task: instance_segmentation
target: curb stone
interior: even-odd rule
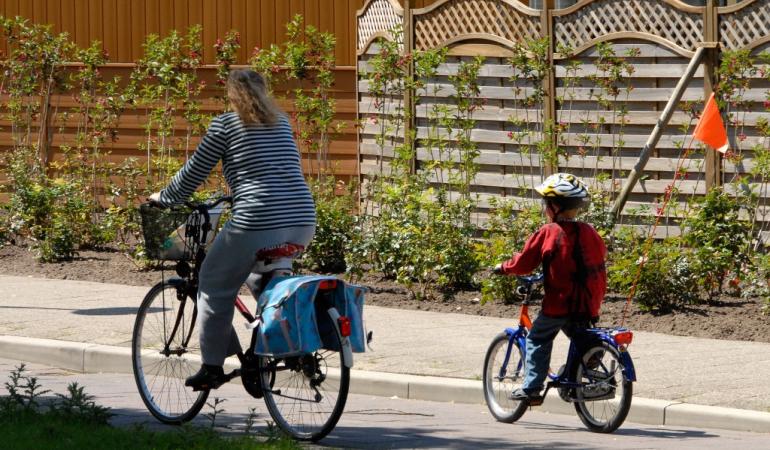
[[[0,335],[0,358],[12,359],[42,364],[85,373],[132,373],[131,348],[56,340]],[[627,421],[652,425],[681,426],[770,433],[770,413],[757,411],[691,404],[674,401],[634,397]],[[420,400],[477,404],[483,404],[482,382],[476,380],[352,370],[350,393]],[[550,392],[540,411],[557,414],[575,414],[573,405],[560,400],[556,392]],[[226,366],[235,367],[236,361],[227,361]]]

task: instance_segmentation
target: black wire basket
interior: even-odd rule
[[[201,245],[204,219],[199,212],[184,207],[160,208],[146,203],[139,206],[145,245],[146,256],[151,259],[177,261],[192,261]],[[214,234],[212,229],[208,234]]]

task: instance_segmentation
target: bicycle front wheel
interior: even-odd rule
[[[321,349],[311,354],[283,358],[259,357],[259,366],[266,405],[271,416],[278,426],[295,439],[306,441],[318,441],[327,435],[336,425],[342,414],[347,399],[350,377],[350,371],[343,351]],[[341,348],[341,339],[337,332],[332,333],[337,345],[328,346],[337,349]]]
[[[134,377],[142,400],[152,415],[162,422],[168,424],[180,424],[194,418],[205,404],[210,391],[194,392],[191,388],[184,386],[185,379],[195,373],[201,365],[198,333],[195,326],[196,312],[195,303],[176,287],[168,283],[159,283],[150,290],[139,308],[134,326],[132,342],[132,357]]]
[[[508,335],[504,332],[499,334],[494,338],[487,351],[484,364],[483,387],[485,400],[492,415],[500,422],[512,423],[518,420],[526,410],[527,406],[525,402],[513,400],[509,398],[513,390],[521,386],[524,378],[524,362],[523,353],[516,342],[511,342]],[[507,364],[503,363],[510,347],[510,353]]]
[[[632,399],[633,383],[625,378],[623,371],[623,365],[618,352],[615,348],[604,343],[593,347],[584,353],[582,359],[583,363],[576,365],[574,379],[583,385],[575,390],[575,409],[580,419],[590,431],[602,433],[610,433],[617,429],[624,421],[630,409]]]

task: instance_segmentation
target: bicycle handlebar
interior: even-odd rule
[[[516,276],[517,280],[525,284],[530,285],[542,282],[544,278],[544,274],[542,273],[540,274],[524,276]]]
[[[213,201],[203,202],[196,203],[188,201],[184,202],[184,205],[194,210],[196,210],[204,214],[208,212],[208,210],[212,209],[221,204],[226,202],[232,205],[233,201],[233,196],[223,196]]]

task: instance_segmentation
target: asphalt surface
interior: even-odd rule
[[[770,374],[770,343],[703,339],[635,331],[634,340],[629,349],[634,361],[638,380],[634,387],[634,396],[683,403],[770,412],[770,384],[757,374]],[[49,339],[124,347],[129,347],[136,310],[149,288],[123,285],[0,275],[0,335]],[[355,355],[355,369],[391,373],[480,380],[485,352],[492,338],[506,327],[514,325],[514,320],[458,314],[439,313],[367,306],[364,310],[366,328],[374,332],[373,351]],[[552,366],[557,367],[566,359],[567,339],[560,334],[555,343]],[[241,342],[248,342],[248,335],[240,320],[236,320],[235,327],[242,335]]]
[[[510,425],[496,422],[483,405],[472,405],[399,399],[366,395],[351,395],[341,420],[331,435],[318,444],[322,447],[343,448],[405,448],[542,449],[742,449],[767,449],[770,436],[766,434],[683,427],[650,426],[627,422],[612,435],[589,433],[575,415],[548,414],[529,410],[520,421]],[[51,389],[53,393],[64,393],[69,382],[77,382],[86,387],[86,392],[94,395],[97,403],[112,408],[114,425],[144,424],[155,429],[178,429],[158,424],[145,409],[136,391],[133,376],[126,374],[81,374],[37,364],[28,364],[29,374],[37,377],[45,389]],[[271,420],[262,401],[249,397],[236,381],[211,394],[226,401],[220,405],[226,410],[215,421],[218,429],[226,433],[242,433],[250,408],[256,408],[257,431],[264,430],[264,423]],[[0,359],[0,378],[4,380],[19,361]],[[195,422],[206,427],[212,424],[205,414],[212,409],[206,406]]]

